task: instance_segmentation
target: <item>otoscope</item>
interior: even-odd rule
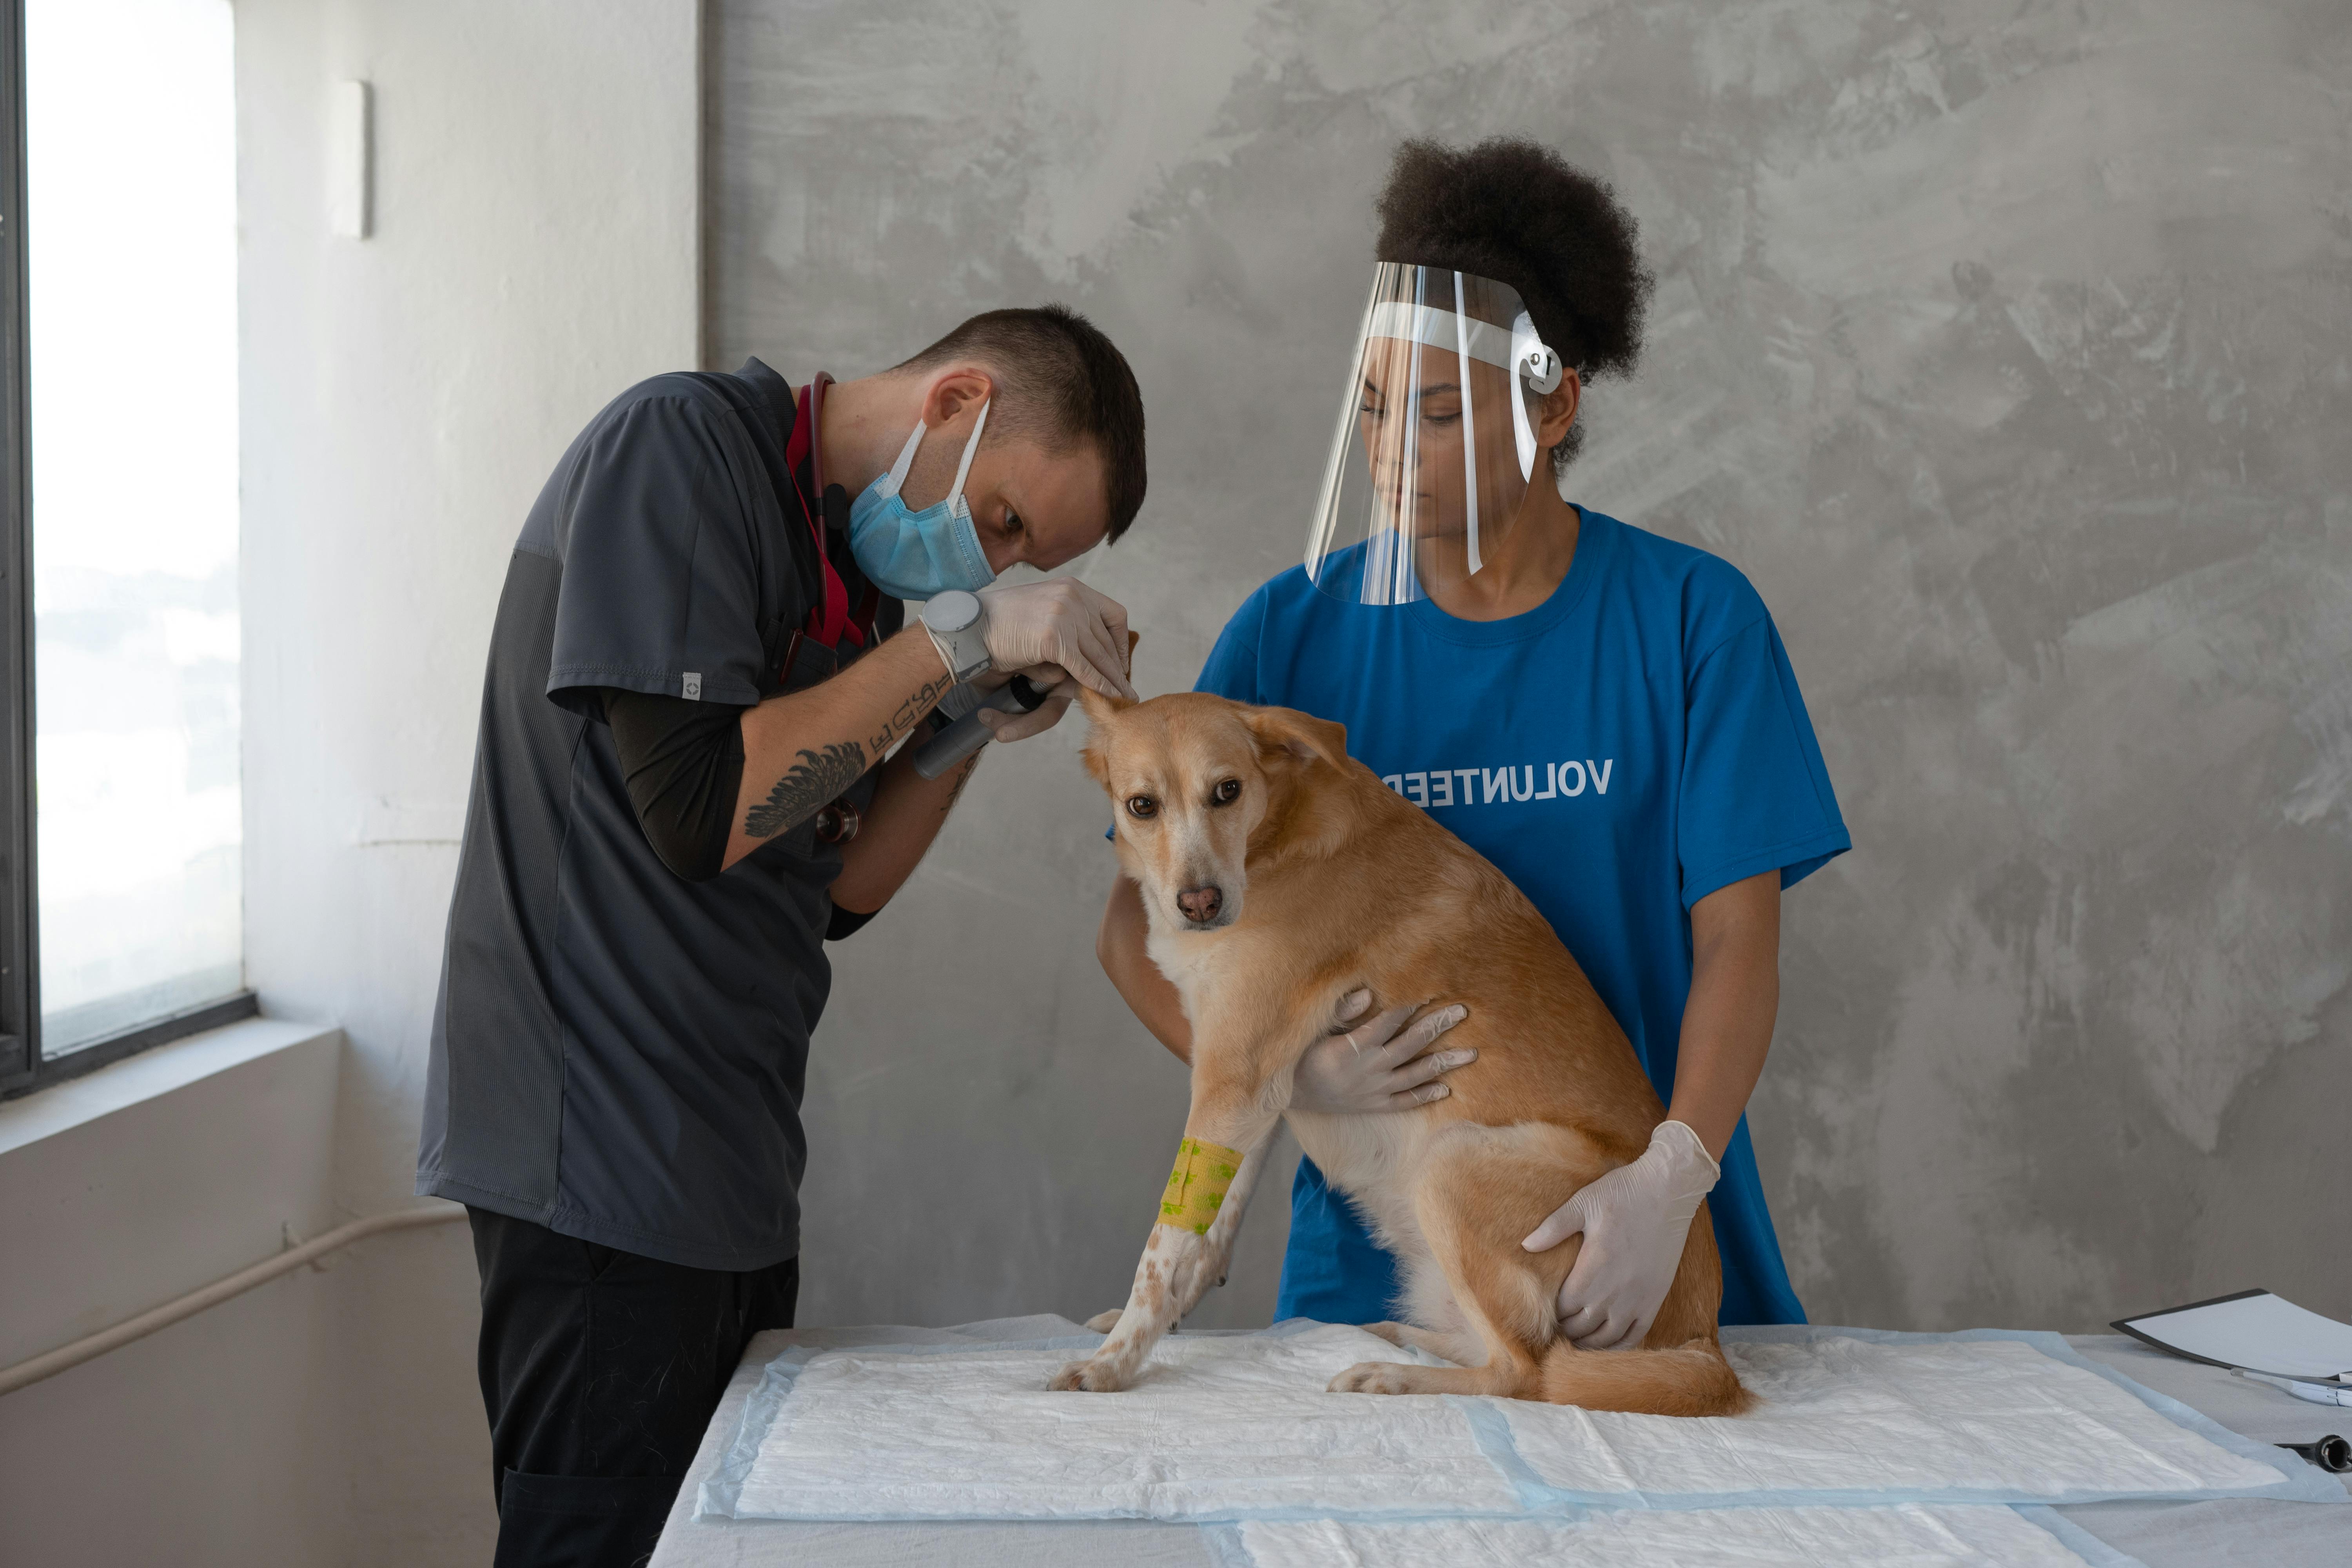
[[[1033,682],[1024,675],[1014,675],[1007,684],[979,699],[975,707],[924,743],[915,753],[915,769],[926,781],[939,778],[994,738],[979,716],[982,708],[1008,713],[1027,713],[1043,705],[1051,689]]]

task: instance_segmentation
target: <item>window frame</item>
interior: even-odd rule
[[[152,1047],[257,1014],[257,999],[249,989],[120,1031],[48,1059],[40,1040],[36,800],[29,406],[24,0],[0,0],[0,1100],[9,1100],[90,1072]]]

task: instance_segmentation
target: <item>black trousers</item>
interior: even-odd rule
[[[755,1331],[793,1325],[798,1282],[797,1258],[743,1274],[695,1269],[583,1242],[527,1221],[468,1208],[483,1300],[478,1372],[491,1431],[499,1530],[494,1568],[634,1568],[646,1563],[732,1370]]]

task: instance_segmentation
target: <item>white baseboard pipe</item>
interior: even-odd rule
[[[386,1232],[463,1220],[467,1212],[462,1205],[437,1204],[430,1207],[401,1210],[352,1222],[106,1330],[0,1370],[0,1396],[26,1387],[176,1323],[354,1242]]]

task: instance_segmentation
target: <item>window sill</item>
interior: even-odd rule
[[[334,1026],[254,1017],[170,1042],[0,1104],[0,1157],[266,1056],[298,1047],[338,1032]]]
[[[23,1040],[10,1037],[12,1050],[6,1077],[0,1077],[0,1103],[39,1093],[58,1084],[91,1075],[130,1057],[164,1044],[216,1030],[257,1015],[257,1003],[251,990],[241,989],[218,1000],[198,1005],[76,1047],[31,1075],[23,1071]]]

